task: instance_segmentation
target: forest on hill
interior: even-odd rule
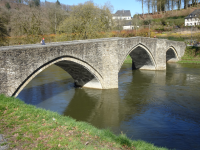
[[[126,31],[122,30],[123,19],[121,23],[112,19],[112,13],[113,7],[108,1],[104,6],[99,6],[90,1],[88,1],[82,4],[72,6],[61,4],[58,0],[54,3],[46,1],[41,3],[40,0],[0,0],[0,46],[8,45],[29,44],[39,43],[44,37],[46,42],[68,41],[73,40],[78,40],[100,38],[117,37],[128,37],[139,36],[152,37],[156,36],[159,37],[164,35],[156,35],[165,32],[173,32],[174,28],[179,27],[184,27],[184,17],[186,16],[196,9],[198,9],[197,4],[186,9],[165,11],[161,11],[160,6],[160,1],[156,1],[155,9],[150,9],[154,13],[142,14],[135,14],[132,19],[132,25],[134,26],[134,30]],[[170,8],[172,9],[173,0],[164,3],[163,7],[167,8],[169,3]],[[153,4],[153,0],[150,1],[151,7]],[[182,37],[179,34],[174,36]],[[144,1],[145,5],[148,1]],[[186,35],[187,39],[190,35]],[[195,4],[199,2],[192,2]],[[177,5],[176,8],[180,8]],[[172,36],[167,34],[166,36]]]
[[[10,1],[0,1],[0,41],[1,45],[8,45],[4,43],[9,41],[13,41],[12,44],[25,43],[35,43],[44,35],[50,35],[46,38],[50,38],[52,34],[70,34],[69,38],[74,39],[73,34],[80,39],[94,38],[98,37],[97,33],[110,31],[112,26],[112,15],[110,11],[109,4],[105,4],[104,6],[98,6],[93,3],[89,1],[79,5],[71,6],[61,4],[58,0],[54,3],[47,2],[41,2],[38,0],[14,0]],[[13,37],[18,37],[21,41],[14,40]]]

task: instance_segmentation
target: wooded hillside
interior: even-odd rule
[[[83,3],[85,4],[80,4],[76,6],[70,6],[61,4],[58,0],[54,4],[46,1],[42,3],[40,0],[2,0],[0,3],[0,45],[8,45],[4,43],[6,43],[8,39],[7,36],[14,37],[21,37],[21,38],[25,37],[24,40],[29,40],[29,43],[33,43],[38,42],[38,36],[54,34],[71,33],[78,35],[80,39],[86,39],[95,36],[94,32],[103,32],[111,30],[112,18],[110,11],[110,6],[106,4],[103,7],[97,6],[92,2],[90,1]],[[17,40],[16,44],[19,42]]]

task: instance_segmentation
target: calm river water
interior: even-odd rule
[[[116,134],[123,132],[130,138],[134,140],[142,140],[153,143],[158,146],[166,147],[171,149],[190,150],[200,150],[200,65],[182,64],[170,63],[172,64],[167,64],[167,71],[155,71],[133,70],[131,68],[131,64],[124,64],[119,73],[119,89],[105,90],[86,89],[74,88],[73,80],[68,73],[53,65],[42,72],[31,81],[17,97],[21,99],[27,103],[35,105],[39,107],[54,111],[67,116],[70,116],[80,121],[86,121],[99,128],[109,128]]]

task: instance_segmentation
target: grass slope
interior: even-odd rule
[[[179,63],[193,63],[200,64],[200,47],[189,46],[187,47],[186,48],[184,55],[181,59],[182,60],[177,62]]]
[[[3,95],[0,95],[0,134],[3,134],[7,136],[10,149],[14,148],[23,149],[42,149],[40,150],[47,149],[104,149],[122,149],[153,150],[164,150],[167,148],[158,148],[152,144],[141,141],[133,141],[127,138],[126,135],[122,134],[118,136],[115,135],[108,130],[102,130],[98,129],[87,123],[83,122],[78,122],[73,119],[69,117],[60,115],[54,112],[49,111],[42,109],[37,108],[34,106],[26,104],[19,99],[7,97]]]
[[[125,63],[132,63],[132,57],[131,59],[130,55],[128,55],[124,62]]]

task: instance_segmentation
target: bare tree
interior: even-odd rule
[[[7,18],[5,18],[5,11],[3,16],[2,12],[0,15],[0,46],[6,45],[5,44],[7,40],[6,39],[6,38],[8,35],[7,29],[6,26],[7,22]]]
[[[60,5],[57,3],[47,3],[45,7],[47,8],[45,8],[48,15],[47,19],[48,19],[50,23],[49,27],[50,25],[51,32],[56,33],[57,29],[57,28],[62,21],[65,21],[63,20],[67,17],[68,13],[67,11],[66,13],[66,11],[62,9],[61,5]]]
[[[145,4],[146,4],[148,9],[148,13],[150,13],[151,1],[152,0],[145,0]]]
[[[94,5],[94,3],[90,2],[85,2],[87,3],[77,5],[72,8],[72,11],[70,11],[70,15],[65,19],[59,27],[61,32],[68,33],[73,33],[73,34],[78,36],[79,39],[95,38],[98,33],[103,31],[107,31],[111,29],[111,27],[110,23],[112,23],[112,16],[108,7],[104,6],[103,8],[100,8]]]
[[[144,0],[136,0],[142,3],[142,14],[144,14],[143,6],[144,4]]]

